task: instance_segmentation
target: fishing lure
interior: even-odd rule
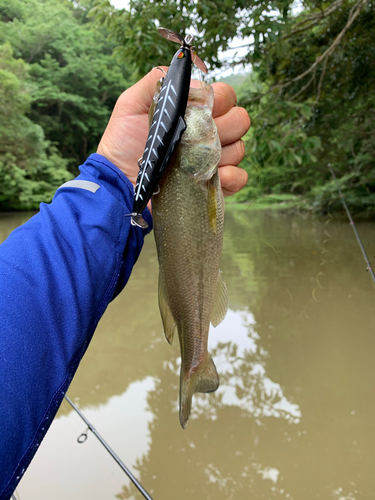
[[[182,135],[186,128],[184,117],[186,109],[189,91],[191,75],[191,65],[193,61],[199,69],[206,73],[207,69],[204,63],[195,53],[192,46],[193,36],[189,34],[185,38],[173,31],[163,28],[159,28],[159,34],[165,38],[182,45],[172,59],[168,72],[163,80],[160,93],[150,128],[143,155],[139,162],[139,171],[136,184],[130,224],[144,228],[148,226],[143,218],[142,213],[151,197],[165,169],[172,154],[180,140]]]

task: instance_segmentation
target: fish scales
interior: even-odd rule
[[[154,230],[159,262],[159,306],[167,339],[171,344],[175,330],[178,331],[182,359],[180,381],[180,423],[185,428],[190,412],[192,395],[196,392],[210,392],[218,389],[219,381],[215,366],[207,350],[210,321],[216,326],[225,316],[227,309],[227,292],[219,270],[223,241],[224,209],[218,169],[221,148],[215,125],[212,118],[213,92],[210,86],[198,89],[191,89],[185,118],[187,129],[159,184],[160,192],[153,196],[153,212]]]

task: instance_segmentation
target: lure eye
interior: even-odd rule
[[[177,56],[177,58],[182,59],[184,57],[184,53],[182,52],[180,52]]]

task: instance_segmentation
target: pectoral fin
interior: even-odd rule
[[[172,344],[173,340],[174,334],[177,328],[177,326],[172,314],[166,298],[165,287],[163,278],[160,272],[159,273],[158,298],[160,311],[164,329],[165,336],[169,344]]]
[[[227,288],[224,279],[223,280],[220,270],[219,272],[218,281],[217,285],[216,292],[214,299],[212,312],[211,315],[211,324],[215,327],[223,321],[226,315],[228,308],[228,297]]]

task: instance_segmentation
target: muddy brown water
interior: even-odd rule
[[[329,500],[367,500],[375,498],[375,290],[350,226],[345,219],[324,219],[231,209],[226,212],[225,238],[221,269],[228,286],[230,309],[224,322],[210,332],[210,351],[214,357],[221,380],[221,387],[215,394],[195,396],[188,428],[183,432],[178,421],[179,350],[177,341],[171,348],[164,340],[157,302],[157,261],[153,235],[148,236],[140,258],[125,290],[108,308],[68,392],[87,417],[156,500],[324,499]],[[17,498],[24,500],[47,500],[123,498],[137,500],[143,498],[91,433],[84,445],[76,442],[86,426],[65,402],[17,490]],[[363,221],[356,226],[371,260],[375,263],[375,224]],[[30,214],[0,214],[0,238],[4,239],[14,227],[26,221]]]

